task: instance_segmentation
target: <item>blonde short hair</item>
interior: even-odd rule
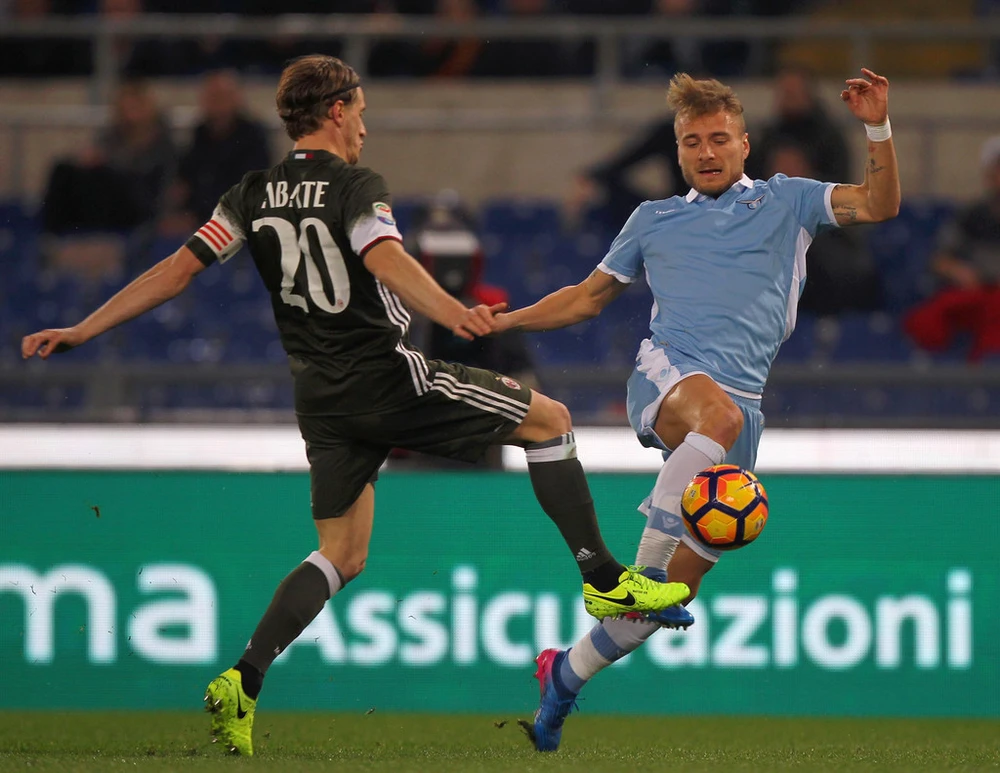
[[[743,131],[745,131],[744,109],[740,100],[732,88],[714,79],[696,80],[686,73],[678,73],[671,79],[667,93],[667,104],[675,114],[675,131],[679,121],[708,115],[723,111],[728,113],[738,119]]]

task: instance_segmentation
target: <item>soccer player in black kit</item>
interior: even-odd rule
[[[76,326],[31,334],[22,339],[22,357],[46,357],[80,344],[177,296],[199,272],[216,262],[224,265],[245,243],[270,294],[275,318],[294,379],[295,409],[310,468],[313,515],[320,546],[282,581],[237,664],[209,683],[205,699],[214,738],[230,752],[251,756],[254,708],[266,672],[273,661],[317,615],[328,600],[364,569],[374,514],[374,482],[391,448],[396,447],[475,462],[492,443],[524,446],[531,483],[540,505],[557,526],[581,570],[585,606],[596,618],[659,610],[683,601],[690,591],[685,584],[653,582],[636,567],[621,566],[603,543],[585,476],[577,459],[570,416],[565,406],[499,373],[426,359],[407,339],[412,310],[468,339],[492,333],[493,316],[504,305],[467,307],[449,294],[404,249],[392,213],[390,195],[383,177],[358,164],[365,136],[365,96],[355,71],[337,58],[314,54],[293,61],[283,70],[276,95],[277,111],[295,148],[270,170],[250,172],[222,197],[212,216],[177,252],[149,269]]]

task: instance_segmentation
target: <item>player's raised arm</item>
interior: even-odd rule
[[[845,225],[879,222],[893,218],[898,214],[901,196],[897,161],[892,139],[887,107],[888,80],[867,69],[862,69],[863,78],[848,79],[841,97],[853,114],[864,122],[868,139],[864,182],[860,185],[837,185],[832,192],[831,204],[838,224]]]
[[[176,296],[186,288],[193,276],[205,268],[205,264],[185,245],[170,256],[162,260],[124,287],[103,305],[78,324],[68,328],[43,330],[26,336],[22,339],[22,357],[27,359],[37,354],[44,360],[51,355],[80,345],[118,325],[134,318]]]
[[[378,279],[397,295],[411,308],[450,330],[456,335],[467,340],[493,333],[492,314],[505,308],[507,304],[503,303],[492,306],[479,305],[472,308],[467,307],[441,287],[419,262],[407,253],[396,239],[387,239],[378,243],[364,254],[364,266]]]
[[[538,332],[566,327],[595,317],[629,286],[602,270],[596,268],[584,281],[576,285],[564,287],[546,296],[534,304],[509,313],[497,314],[494,328],[497,333],[511,329],[518,329],[530,332]]]

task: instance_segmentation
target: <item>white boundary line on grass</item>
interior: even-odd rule
[[[303,442],[295,426],[169,425],[81,425],[17,424],[0,426],[0,469],[68,469],[91,470],[139,469],[151,470],[184,469],[245,471],[305,471],[307,467]],[[764,433],[757,466],[758,472],[817,473],[1000,474],[1000,431],[882,430],[808,430],[770,429]],[[581,427],[575,430],[580,458],[587,472],[656,472],[662,461],[658,451],[642,448],[629,428]],[[526,468],[523,450],[507,446],[502,456],[507,470],[522,471]]]

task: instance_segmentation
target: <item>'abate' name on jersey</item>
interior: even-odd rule
[[[262,204],[261,209],[272,208],[281,208],[290,206],[300,208],[316,208],[324,206],[324,199],[329,183],[324,181],[303,181],[297,184],[289,195],[287,181],[279,181],[275,183],[267,182],[266,189],[267,198]]]

